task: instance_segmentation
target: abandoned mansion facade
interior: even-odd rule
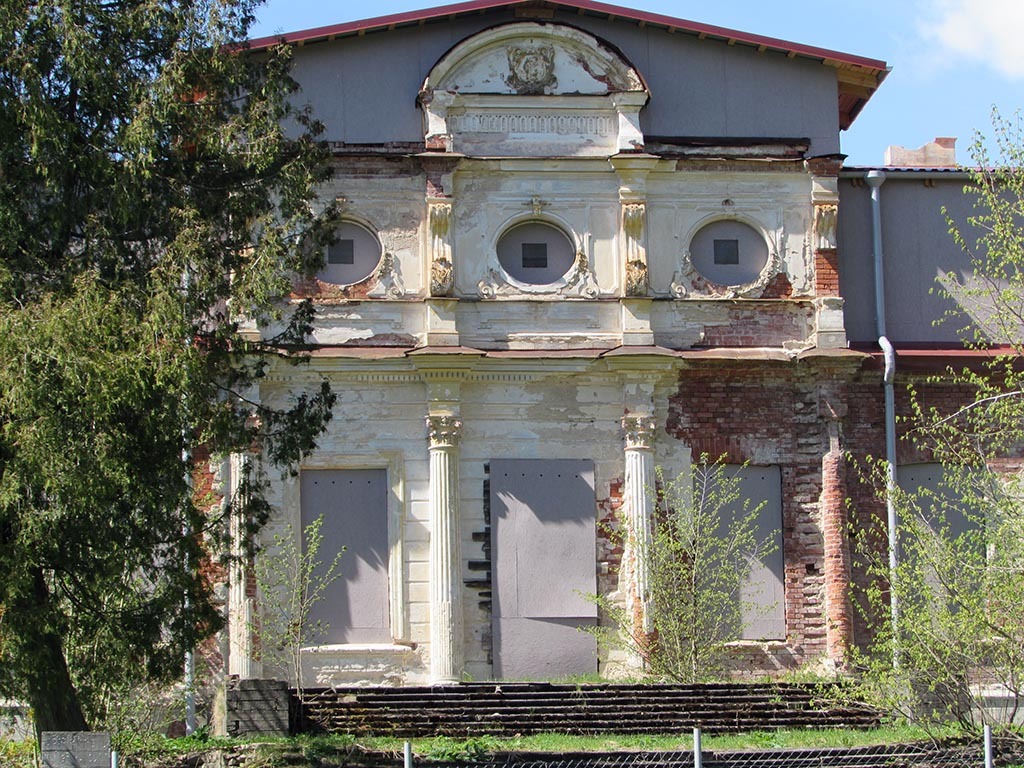
[[[959,352],[952,330],[931,325],[947,301],[928,292],[938,270],[961,269],[963,257],[948,239],[939,207],[964,208],[959,171],[917,168],[923,155],[896,168],[844,168],[839,139],[888,73],[884,62],[591,2],[477,2],[290,34],[300,95],[325,125],[336,168],[323,199],[339,203],[344,217],[319,275],[295,286],[295,298],[313,297],[316,320],[310,364],[273,368],[257,387],[261,403],[280,404],[327,379],[338,396],[334,417],[295,477],[271,477],[270,499],[276,511],[263,536],[268,544],[323,517],[322,559],[341,551],[341,573],[312,611],[327,629],[302,652],[307,683],[442,683],[470,679],[544,679],[619,669],[629,658],[600,654],[587,627],[602,620],[589,594],[607,595],[644,620],[649,600],[640,548],[656,512],[655,467],[674,477],[705,454],[737,467],[744,495],[760,503],[758,535],[776,546],[754,564],[745,593],[755,604],[735,645],[738,668],[761,674],[809,664],[842,665],[861,628],[851,607],[850,586],[865,578],[851,561],[848,529],[879,514],[879,503],[855,476],[848,456],[886,455],[885,380],[896,383],[895,408],[906,408],[900,384]],[[270,675],[254,632],[261,599],[250,568],[236,563],[227,592],[226,670],[243,678]],[[900,443],[895,458],[906,478],[925,484],[934,472],[927,457]],[[240,457],[216,468],[226,493]],[[957,394],[924,387],[925,398]],[[624,542],[609,529],[637,531]]]

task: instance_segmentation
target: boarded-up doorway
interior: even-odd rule
[[[301,474],[301,521],[303,529],[320,516],[324,516],[321,531],[323,539],[318,555],[321,562],[316,574],[322,573],[344,546],[339,564],[341,576],[326,589],[310,609],[309,626],[321,625],[318,636],[309,640],[314,644],[333,644],[390,642],[388,576],[387,476],[384,469],[362,469],[358,470],[303,470]]]
[[[493,651],[493,674],[496,679],[523,680],[546,679],[597,672],[596,639],[578,628],[596,624],[596,606],[584,596],[596,593],[596,511],[593,464],[590,460],[497,460],[491,462],[490,495],[492,560],[494,589],[492,608]]]

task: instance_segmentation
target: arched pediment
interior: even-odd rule
[[[481,94],[555,95],[605,95],[616,92],[647,91],[638,72],[614,49],[586,32],[565,25],[524,22],[505,25],[484,31],[457,44],[432,69],[423,86],[423,90]]]
[[[488,29],[457,44],[435,64],[425,80],[419,97],[425,115],[425,142],[428,149],[492,155],[536,156],[555,155],[607,155],[643,149],[643,136],[639,129],[639,111],[650,95],[640,74],[617,50],[584,31],[561,24],[519,22]]]

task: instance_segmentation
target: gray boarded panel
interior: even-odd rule
[[[890,172],[880,190],[883,246],[887,337],[895,343],[951,343],[960,341],[960,330],[979,307],[964,306],[959,317],[936,325],[934,321],[951,311],[958,311],[957,303],[938,290],[937,277],[949,271],[961,278],[969,277],[972,271],[969,258],[950,236],[942,210],[944,206],[961,226],[972,213],[972,197],[963,193],[964,179],[943,179],[935,173],[927,187],[922,179]],[[851,342],[876,342],[878,337],[875,319],[874,277],[870,188],[866,185],[854,187],[854,179],[842,179],[839,186],[840,197],[838,231],[840,291],[845,300],[844,312],[847,335]]]
[[[978,525],[971,517],[976,517],[977,513],[967,508],[962,499],[956,498],[955,491],[945,486],[943,465],[936,463],[903,464],[897,468],[897,482],[902,491],[917,495],[917,502],[929,526],[935,531],[944,530],[952,538],[977,530]]]
[[[321,573],[341,548],[346,548],[340,559],[341,577],[332,583],[311,609],[310,623],[323,622],[328,630],[308,640],[312,644],[387,642],[391,640],[388,600],[388,566],[387,482],[385,469],[362,469],[358,470],[304,470],[301,475],[301,518],[303,529],[320,515],[324,518],[322,529],[323,541],[320,552]]]
[[[786,638],[784,580],[784,559],[782,525],[781,473],[778,466],[728,466],[727,471],[738,479],[740,496],[737,506],[731,511],[733,515],[742,515],[742,500],[749,499],[751,509],[764,502],[756,518],[754,534],[757,541],[767,543],[774,550],[757,558],[750,558],[751,570],[746,583],[741,587],[739,599],[744,603],[742,638],[748,640],[780,640]]]
[[[811,155],[839,152],[836,70],[821,63],[774,52],[757,53],[754,49],[638,25],[629,20],[610,20],[556,9],[554,21],[580,27],[620,49],[646,80],[653,96],[641,113],[642,128],[648,136],[770,137],[810,138],[812,142]],[[453,46],[469,36],[500,23],[517,21],[511,8],[505,7],[423,25],[342,38],[296,48],[293,74],[302,89],[295,102],[313,104],[315,116],[324,122],[326,140],[362,143],[423,140],[422,115],[416,97],[430,69]]]
[[[576,628],[596,623],[596,606],[582,596],[596,592],[596,507],[592,461],[586,460],[497,460],[491,462],[491,531],[495,586],[492,611],[494,638],[494,676],[506,679],[530,679],[596,672],[596,642],[592,636]]]
[[[559,619],[505,618],[494,622],[493,633],[494,657],[493,675],[496,679],[517,680],[550,680],[578,674],[591,674],[597,671],[596,639],[592,635],[582,631],[579,627],[596,625],[596,619],[567,618]]]

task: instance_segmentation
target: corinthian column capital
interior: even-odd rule
[[[625,436],[625,450],[651,450],[656,430],[656,421],[652,416],[640,415],[623,416],[622,425]]]
[[[462,423],[461,419],[453,415],[431,415],[426,418],[428,432],[429,448],[434,449],[453,448],[458,446],[461,435]]]

